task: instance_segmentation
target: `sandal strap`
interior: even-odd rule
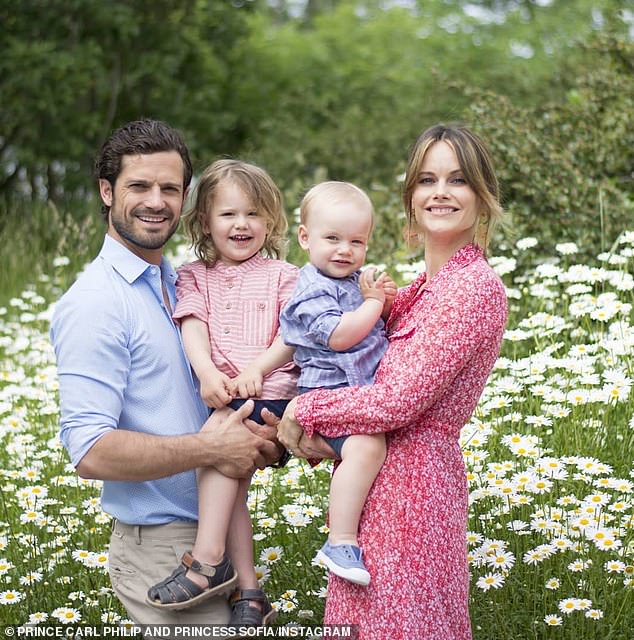
[[[163,604],[179,602],[193,598],[203,591],[201,588],[190,580],[185,576],[186,570],[183,566],[180,566],[167,578],[150,589],[150,595],[155,601],[158,596],[158,601]]]
[[[212,565],[207,563],[203,563],[195,559],[190,552],[185,552],[182,557],[181,560],[182,565],[196,573],[200,574],[207,577],[214,577],[220,565]],[[224,563],[224,557],[223,560],[220,564]]]
[[[254,601],[262,603],[268,603],[268,600],[263,590],[259,589],[239,589],[233,592],[229,600],[230,604],[233,604],[239,601],[244,600]]]

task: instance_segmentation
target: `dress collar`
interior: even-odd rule
[[[470,243],[458,250],[441,268],[428,282],[426,272],[421,273],[411,286],[414,291],[418,291],[423,284],[426,284],[425,291],[433,290],[442,284],[445,279],[454,272],[463,268],[479,258],[483,257],[484,253],[482,249],[474,244]]]
[[[407,312],[421,292],[428,293],[439,287],[442,287],[442,283],[452,274],[470,264],[484,255],[482,249],[472,244],[468,244],[455,253],[431,280],[429,281],[424,289],[420,289],[426,282],[427,273],[423,272],[406,288],[404,294],[397,297],[388,322],[389,325],[394,325],[402,315]]]

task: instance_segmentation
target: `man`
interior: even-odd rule
[[[57,304],[50,329],[57,358],[61,407],[61,438],[80,476],[103,480],[102,507],[115,518],[110,549],[110,574],[113,587],[132,619],[141,624],[198,623],[225,623],[230,615],[225,599],[214,597],[185,612],[153,609],[146,601],[147,589],[162,578],[194,543],[197,515],[196,468],[209,465],[232,477],[244,477],[280,456],[272,428],[257,427],[259,435],[247,428],[254,425],[243,422],[253,408],[251,401],[234,414],[219,410],[212,415],[214,429],[199,431],[208,414],[200,398],[171,313],[174,304],[176,274],[161,253],[177,227],[192,173],[190,155],[178,132],[160,121],[140,120],[119,128],[105,143],[95,165],[107,231],[100,253]]]

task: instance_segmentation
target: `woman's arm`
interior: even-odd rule
[[[412,326],[413,335],[391,341],[384,363],[399,341],[407,340],[406,345],[401,350],[403,360],[387,374],[380,372],[383,362],[377,375],[379,381],[372,385],[331,390],[317,390],[299,397],[295,411],[296,418],[309,436],[316,431],[323,435],[333,437],[354,433],[373,433],[390,431],[410,426],[435,403],[477,352],[484,348],[498,351],[506,319],[506,299],[502,282],[476,278],[471,283],[461,282],[438,293],[433,313],[425,318],[426,323]]]

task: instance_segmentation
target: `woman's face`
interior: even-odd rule
[[[443,141],[436,141],[426,152],[412,197],[412,205],[415,219],[426,246],[430,241],[461,247],[473,241],[478,220],[478,198],[472,188],[467,184],[455,153],[450,145]]]

